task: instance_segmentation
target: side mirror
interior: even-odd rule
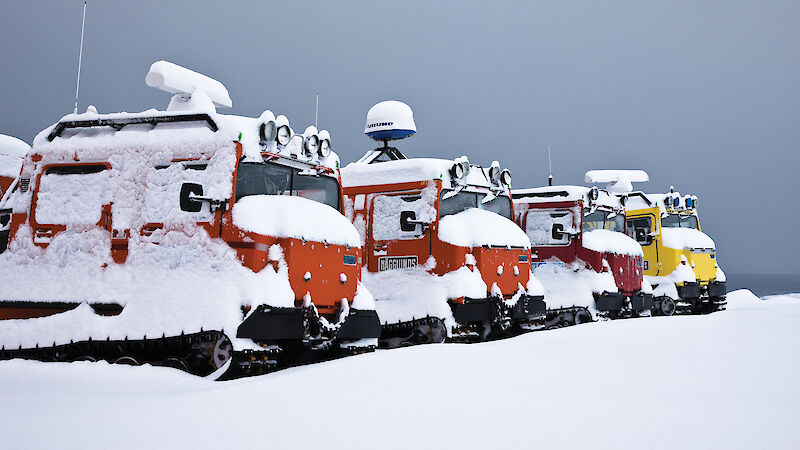
[[[197,199],[191,198],[193,196],[203,196],[203,189],[200,184],[192,183],[182,183],[180,194],[180,207],[182,211],[189,212],[197,212],[201,211],[203,202]]]
[[[414,211],[401,211],[400,216],[400,225],[401,231],[406,232],[412,232],[416,230],[416,226],[418,222],[416,219],[416,215]]]
[[[564,232],[564,228],[563,224],[558,223],[554,223],[552,227],[552,239],[556,241],[562,240],[563,239],[565,234]]]

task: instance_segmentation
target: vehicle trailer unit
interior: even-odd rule
[[[383,324],[380,343],[383,348],[448,340],[470,342],[506,336],[516,331],[542,328],[545,308],[542,289],[530,271],[530,243],[513,222],[513,207],[510,196],[510,172],[501,170],[496,161],[488,169],[469,163],[466,157],[450,160],[423,158],[407,159],[398,149],[388,146],[388,140],[409,136],[415,129],[410,108],[399,102],[381,102],[368,112],[365,134],[383,142],[383,146],[366,154],[360,160],[345,167],[341,171],[347,205],[346,213],[358,230],[364,247],[363,281],[375,297],[377,310]]]
[[[645,194],[639,191],[623,194],[626,198],[626,216],[628,232],[644,249],[644,276],[653,286],[656,304],[655,311],[660,314],[685,313],[708,313],[726,309],[726,277],[717,260],[715,242],[701,230],[697,206],[697,196],[680,194],[670,187],[670,192],[663,194]]]
[[[312,127],[295,134],[286,118],[266,111],[257,119],[216,113],[217,106],[230,106],[230,99],[222,83],[162,60],[152,65],[146,83],[174,94],[166,111],[151,110],[140,113],[98,114],[91,106],[85,114],[68,115],[38,135],[24,160],[20,181],[3,205],[11,210],[9,246],[0,257],[0,359],[27,358],[49,361],[104,360],[115,363],[165,365],[200,375],[226,378],[261,373],[294,364],[373,350],[381,330],[371,294],[361,283],[359,233],[344,216],[338,156],[330,149],[330,134]]]
[[[624,210],[618,199],[604,190],[579,186],[548,186],[528,189],[516,189],[512,191],[517,223],[526,233],[531,242],[534,273],[544,286],[548,302],[547,326],[564,326],[585,322],[601,317],[612,318],[649,315],[654,302],[649,285],[643,281],[643,255],[640,246],[626,235]]]

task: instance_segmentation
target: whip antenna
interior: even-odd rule
[[[550,145],[547,146],[548,154],[548,162],[549,168],[548,185],[552,187],[553,178],[552,174],[551,153]]]
[[[82,53],[84,37],[85,24],[86,10],[87,3],[88,2],[84,1],[83,9],[83,13],[81,33],[80,45],[78,67],[77,73],[76,90],[74,106],[74,114],[77,114],[78,110],[78,100],[80,80],[81,70]]]

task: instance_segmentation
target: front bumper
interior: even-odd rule
[[[491,321],[495,316],[495,312],[498,303],[498,299],[493,297],[488,297],[479,299],[465,298],[463,303],[449,301],[455,321],[461,323],[472,322]]]
[[[646,294],[640,291],[636,293],[630,297],[631,307],[634,311],[639,312],[653,309],[655,305],[655,302],[652,294]]]
[[[513,320],[528,320],[532,318],[536,318],[543,317],[546,313],[546,304],[543,296],[536,296],[522,295],[518,301],[513,307],[511,316]]]
[[[624,303],[624,298],[622,294],[618,292],[609,292],[605,291],[602,293],[597,295],[595,302],[597,311],[619,311],[623,309]]]
[[[698,299],[701,295],[701,285],[697,282],[686,282],[681,286],[677,287],[678,294],[681,299]]]
[[[727,292],[726,286],[726,282],[713,281],[708,284],[707,288],[708,296],[711,297],[724,297]]]
[[[239,326],[237,332],[237,338],[247,338],[259,341],[294,340],[301,340],[305,338],[307,312],[304,308],[274,307],[259,305]],[[351,309],[349,314],[336,330],[335,337],[340,340],[356,340],[364,338],[376,338],[380,337],[381,327],[377,313],[373,310],[365,310]]]

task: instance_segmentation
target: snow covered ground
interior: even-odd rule
[[[447,344],[383,351],[231,382],[210,382],[165,368],[113,366],[102,363],[49,364],[25,361],[0,362],[0,430],[4,448],[315,448],[560,448],[796,448],[795,426],[800,405],[800,363],[796,344],[800,341],[800,294],[770,297],[764,302],[743,289],[729,294],[729,310],[708,316],[662,317],[603,322],[524,335],[508,340],[473,345]]]

